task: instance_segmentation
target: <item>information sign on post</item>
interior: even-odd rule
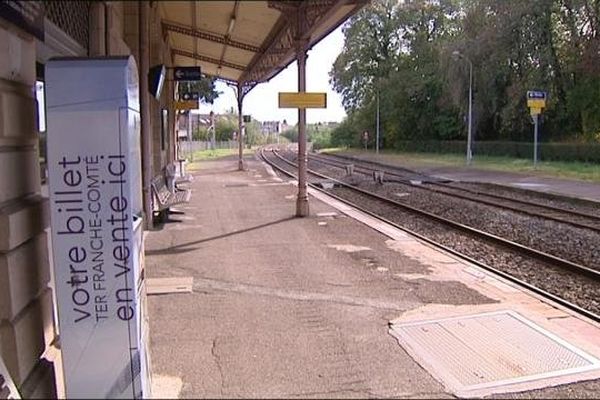
[[[536,115],[541,114],[542,110],[546,107],[546,93],[542,91],[527,91],[527,104],[530,109],[531,115]]]
[[[202,79],[202,73],[200,67],[174,67],[174,71],[173,73],[175,81],[198,81]]]
[[[141,164],[138,72],[132,56],[106,59],[58,59],[47,61],[46,68],[48,119],[48,163],[53,263],[66,394],[66,398],[146,398],[151,396],[148,351],[148,335],[143,264]]]
[[[196,100],[188,100],[186,101],[176,101],[175,104],[175,109],[178,110],[193,110],[198,109],[198,101]]]
[[[311,92],[278,92],[279,108],[327,108],[327,93]]]
[[[537,165],[538,155],[538,146],[539,124],[540,116],[544,108],[546,108],[546,100],[547,96],[545,91],[527,91],[527,104],[530,110],[530,114],[532,118],[534,125],[534,167],[538,166]]]

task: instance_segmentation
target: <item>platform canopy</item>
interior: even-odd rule
[[[163,34],[167,36],[173,53],[173,58],[175,66],[200,66],[206,75],[215,76],[223,80],[238,84],[249,85],[268,81],[295,60],[296,54],[294,45],[297,40],[306,40],[309,49],[339,26],[368,2],[367,0],[305,0],[303,1],[168,1],[160,2],[161,23]],[[297,12],[305,13],[305,26],[299,29],[290,16]]]

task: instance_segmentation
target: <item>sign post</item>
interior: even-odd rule
[[[306,92],[306,48],[299,46],[297,50],[298,74],[298,92],[280,92],[278,96],[279,104],[279,108],[294,108],[298,109],[298,194],[296,202],[296,217],[305,217],[309,215],[309,208],[307,186],[307,166],[308,162],[307,151],[306,124],[306,108],[326,108],[327,101],[327,97],[326,93],[310,93]]]
[[[532,116],[534,123],[534,168],[538,167],[537,166],[538,152],[538,143],[539,123],[539,114],[536,114]]]
[[[538,146],[539,124],[540,116],[543,110],[546,106],[546,92],[540,91],[527,91],[527,104],[530,110],[530,114],[532,118],[534,126],[534,152],[533,156],[534,164],[534,168],[538,167],[537,166],[538,156]]]

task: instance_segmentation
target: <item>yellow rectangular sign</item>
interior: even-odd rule
[[[327,94],[319,92],[281,92],[278,94],[279,104],[279,108],[327,108]]]
[[[546,103],[545,99],[528,99],[527,103],[529,108],[544,108],[546,107]]]
[[[531,116],[540,115],[542,112],[542,108],[532,107],[530,109],[530,114]]]
[[[178,110],[187,110],[198,109],[198,101],[196,100],[188,100],[186,101],[176,101],[175,104],[175,109]]]

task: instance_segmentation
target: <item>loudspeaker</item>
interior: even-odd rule
[[[166,67],[163,65],[156,65],[149,69],[148,77],[148,81],[149,91],[155,98],[159,98],[163,87],[166,75]]]

